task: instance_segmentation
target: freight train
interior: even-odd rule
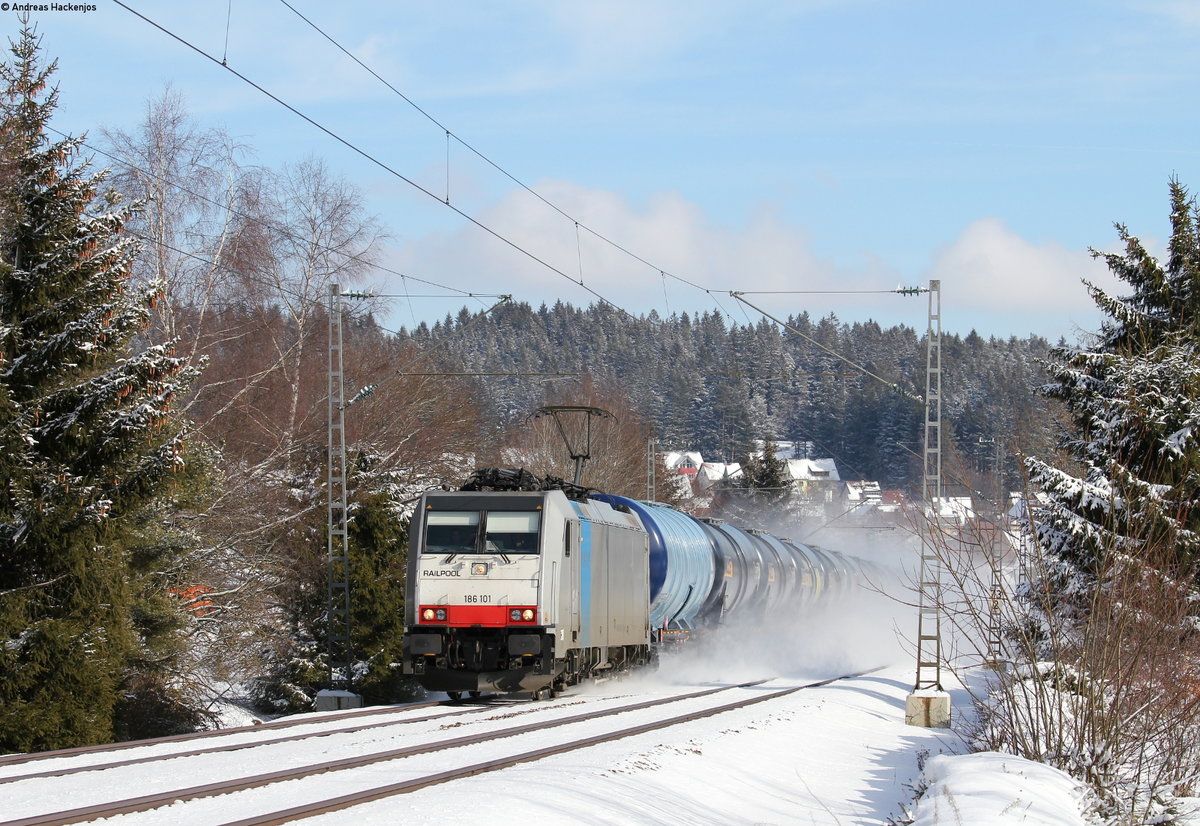
[[[429,491],[420,498],[410,529],[403,670],[428,690],[445,692],[457,700],[465,692],[529,692],[543,699],[580,680],[648,663],[662,644],[732,621],[790,617],[855,588],[865,574],[861,560],[711,519],[698,519],[664,505],[599,493],[551,478],[546,480],[524,471],[487,468],[458,491]]]

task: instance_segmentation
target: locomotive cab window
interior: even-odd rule
[[[479,512],[457,511],[434,511],[426,514],[425,551],[431,553],[448,553],[459,554],[474,553],[476,548],[480,516]]]
[[[538,544],[541,513],[536,511],[494,511],[487,514],[485,544],[486,550],[506,554],[535,554],[539,552]]]

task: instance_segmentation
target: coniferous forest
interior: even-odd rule
[[[465,372],[530,374],[489,378],[482,382],[483,408],[507,418],[520,417],[542,401],[570,397],[572,381],[532,375],[539,372],[585,373],[597,385],[618,388],[664,448],[701,451],[707,460],[742,461],[757,438],[809,443],[811,455],[836,458],[843,479],[875,480],[891,487],[920,488],[920,456],[927,352],[925,331],[902,326],[884,329],[872,321],[847,323],[830,316],[814,320],[805,315],[786,319],[788,330],[765,319],[753,325],[734,322],[719,312],[635,318],[603,304],[582,309],[559,303],[552,307],[506,306],[480,320],[465,310],[431,326],[401,331],[398,339],[420,345],[445,340],[447,350],[457,356]],[[1040,337],[985,339],[972,331],[965,336],[942,333],[943,409],[960,486],[1001,470],[1008,489],[1022,485],[1018,452],[1041,452],[1053,444],[1054,412],[1035,391],[1048,380],[1041,363],[1050,345]]]

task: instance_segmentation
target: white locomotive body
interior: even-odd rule
[[[492,690],[506,692],[543,690],[555,683],[561,686],[605,668],[643,663],[649,656],[647,536],[636,518],[597,501],[571,501],[559,490],[539,492],[492,492],[428,493],[422,498],[411,528],[405,665],[427,688],[452,692]]]

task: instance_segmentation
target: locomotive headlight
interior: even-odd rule
[[[510,613],[511,620],[515,621],[519,621],[522,615],[520,609],[513,609]]]
[[[445,609],[436,609],[436,619],[440,621],[444,621],[447,615]]]
[[[422,613],[423,620],[428,621],[432,621],[435,616],[434,610],[430,608],[426,608]]]
[[[473,563],[471,567],[471,574],[476,576],[488,574],[488,563]]]
[[[535,616],[535,612],[531,609],[526,608],[522,613],[521,618],[526,621],[532,621]]]

